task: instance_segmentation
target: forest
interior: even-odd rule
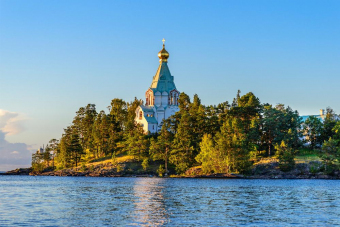
[[[339,117],[331,108],[327,108],[323,121],[312,115],[303,122],[298,112],[283,104],[273,105],[261,102],[251,91],[242,96],[240,90],[232,102],[226,101],[217,105],[204,106],[197,94],[191,99],[187,94],[181,93],[179,99],[179,110],[175,115],[164,121],[158,134],[145,134],[140,125],[135,125],[135,110],[143,101],[136,99],[130,103],[118,98],[112,100],[107,113],[103,110],[98,113],[94,104],[79,108],[70,126],[66,127],[60,139],[51,139],[43,153],[38,151],[32,155],[32,166],[35,171],[42,171],[46,168],[61,169],[76,167],[88,163],[92,160],[108,157],[114,162],[116,157],[123,155],[132,155],[136,162],[140,162],[145,171],[151,162],[159,163],[158,171],[159,175],[168,174],[183,174],[191,168],[199,166],[205,174],[220,173],[238,173],[247,174],[254,163],[262,158],[273,157],[278,159],[282,170],[289,170],[295,167],[294,157],[302,152],[306,153],[317,154],[328,171],[340,170],[340,124]]]

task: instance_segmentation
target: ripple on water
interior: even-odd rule
[[[158,226],[196,225],[219,226],[233,225],[266,226],[283,226],[288,225],[307,226],[340,225],[340,196],[338,192],[340,181],[314,180],[252,180],[218,179],[171,179],[149,178],[97,178],[75,177],[43,177],[21,176],[0,176],[0,226],[86,226],[115,225]]]

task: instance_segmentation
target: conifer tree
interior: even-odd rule
[[[168,172],[168,164],[170,152],[172,150],[173,142],[174,135],[171,130],[171,121],[168,119],[163,121],[163,124],[159,135],[156,140],[153,138],[151,138],[150,143],[150,154],[154,161],[159,160],[160,160],[164,161],[165,165],[164,164],[166,173]]]

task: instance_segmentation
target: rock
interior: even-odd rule
[[[30,175],[31,171],[32,173],[32,168],[19,168],[14,170],[8,171],[5,173],[2,174],[4,175]]]

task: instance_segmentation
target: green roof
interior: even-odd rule
[[[146,121],[149,123],[153,123],[158,124],[157,119],[156,121],[155,117],[149,117],[145,116]]]
[[[151,83],[150,90],[151,88],[154,92],[155,94],[158,90],[160,92],[164,92],[164,91],[168,93],[173,90],[177,88],[176,87],[174,83],[174,78],[171,74],[167,64],[167,62],[161,62],[159,66],[155,76],[153,78],[152,85]]]

